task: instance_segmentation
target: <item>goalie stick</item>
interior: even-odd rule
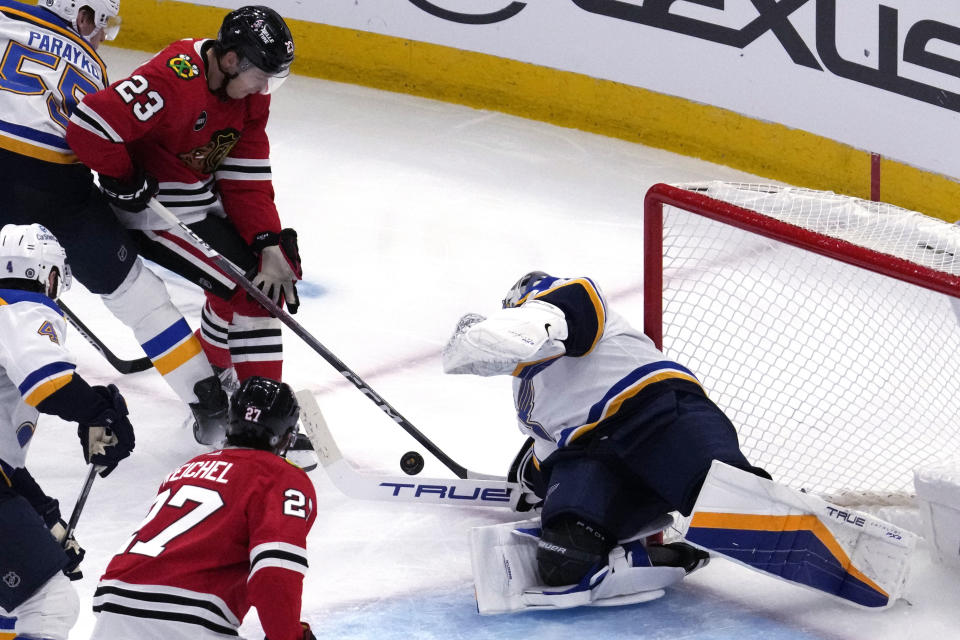
[[[344,495],[353,498],[394,502],[411,502],[431,504],[449,504],[461,506],[474,506],[511,509],[519,489],[516,484],[507,482],[505,478],[490,476],[483,479],[469,478],[456,480],[429,478],[417,478],[367,474],[359,471],[343,457],[330,431],[315,399],[310,391],[302,390],[295,393],[301,408],[300,419],[321,463],[334,484]]]
[[[148,202],[149,207],[173,227],[178,227],[184,235],[185,239],[189,240],[229,278],[248,293],[251,297],[288,327],[403,429],[460,478],[471,478],[480,479],[497,477],[471,471],[457,463],[431,441],[314,337],[288,313],[276,304],[250,281],[239,268],[213,248],[154,198]]]
[[[153,367],[151,360],[145,356],[131,360],[124,360],[115,355],[72,311],[61,299],[57,303],[66,318],[75,329],[120,373],[124,375],[144,371]]]

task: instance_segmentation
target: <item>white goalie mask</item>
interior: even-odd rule
[[[0,279],[22,279],[39,282],[47,296],[54,300],[70,288],[72,278],[64,250],[54,235],[40,224],[22,225],[6,224],[0,231]]]
[[[119,16],[120,0],[38,0],[38,5],[51,11],[70,23],[77,30],[77,18],[80,11],[83,7],[89,7],[94,13],[95,32],[103,31],[105,40],[113,40],[119,31],[121,20]],[[89,39],[92,34],[88,34],[85,38]]]

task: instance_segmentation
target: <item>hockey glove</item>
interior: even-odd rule
[[[100,473],[100,477],[107,477],[121,460],[129,456],[135,445],[135,438],[132,426],[127,417],[128,413],[125,401],[116,386],[112,384],[106,387],[100,386],[92,387],[92,390],[104,398],[110,405],[97,416],[88,422],[78,424],[78,433],[86,462],[104,467]]]
[[[535,461],[534,446],[534,437],[529,437],[521,447],[510,466],[507,476],[507,482],[519,485],[515,494],[511,499],[511,507],[518,512],[525,512],[542,507],[545,490],[542,474]]]
[[[302,277],[302,271],[296,232],[288,228],[279,233],[265,232],[258,233],[250,247],[259,255],[259,266],[257,272],[252,279],[252,283],[279,306],[285,300],[290,313],[295,315],[299,306],[299,299],[295,283]]]
[[[77,543],[72,532],[67,538],[67,523],[61,519],[51,527],[51,534],[63,548],[69,560],[69,564],[64,567],[63,571],[64,575],[72,581],[81,579],[83,575],[79,568],[80,563],[82,562],[85,555],[85,550]]]
[[[157,194],[159,190],[157,179],[145,172],[138,172],[134,177],[128,180],[121,180],[108,176],[100,175],[99,180],[102,192],[113,205],[127,212],[138,213],[145,209],[149,200]]]

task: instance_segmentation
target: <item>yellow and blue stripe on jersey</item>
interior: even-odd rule
[[[161,375],[166,375],[194,357],[202,351],[201,345],[185,320],[182,318],[153,338],[142,344],[144,351]]]
[[[25,377],[24,381],[18,386],[21,396],[26,404],[35,407],[55,392],[70,383],[73,377],[76,365],[68,362],[51,362],[37,369]]]
[[[692,520],[685,538],[692,543],[721,553],[745,564],[794,582],[812,587],[867,607],[882,607],[888,604],[890,595],[853,565],[851,559],[831,532],[815,515],[793,515],[781,516],[732,513],[696,512]]]
[[[609,419],[623,410],[625,406],[639,399],[642,393],[656,389],[655,385],[673,382],[692,383],[700,387],[700,383],[690,370],[672,361],[658,361],[641,366],[622,378],[609,389],[600,400],[593,404],[589,410],[586,424],[561,430],[558,446],[563,447],[597,427],[602,422]]]

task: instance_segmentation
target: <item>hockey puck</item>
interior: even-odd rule
[[[417,475],[424,467],[424,460],[422,455],[415,451],[408,451],[401,457],[400,466],[403,472],[409,475]]]

